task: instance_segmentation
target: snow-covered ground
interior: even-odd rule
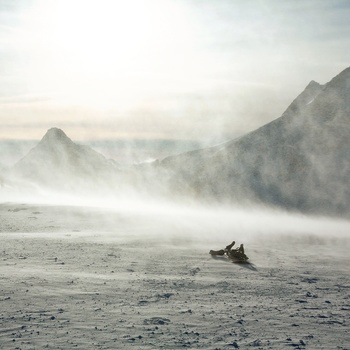
[[[202,349],[350,349],[350,234],[350,222],[260,210],[231,208],[214,208],[190,205],[184,206],[167,203],[125,201],[108,205],[87,206],[73,205],[44,205],[25,203],[1,203],[0,211],[0,349],[175,349],[179,348]],[[234,264],[223,258],[211,258],[208,250],[225,248],[234,239],[237,245],[243,243],[252,264]]]

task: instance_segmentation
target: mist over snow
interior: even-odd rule
[[[9,196],[11,192],[19,194],[23,191],[46,193],[53,197],[67,193],[81,197],[112,198],[138,197],[143,198],[156,198],[192,202],[247,206],[257,205],[290,210],[305,213],[342,216],[349,218],[350,212],[350,125],[349,121],[350,101],[350,68],[347,68],[324,86],[312,81],[279,118],[241,137],[217,146],[169,156],[165,158],[139,164],[122,164],[106,157],[88,146],[75,144],[61,129],[51,128],[34,148],[14,165],[2,171],[1,181],[2,187],[1,191]]]
[[[188,140],[149,139],[107,139],[105,140],[99,140],[87,141],[86,144],[109,159],[113,159],[122,165],[128,165],[146,163],[154,161],[158,159],[162,159],[168,156],[183,153],[204,147],[203,146],[203,142]],[[207,143],[206,146],[212,145],[214,143]]]
[[[89,147],[75,144],[61,129],[55,128],[51,128],[37,145],[25,156],[12,167],[9,171],[9,175],[13,181],[19,180],[26,183],[53,189],[57,191],[67,191],[75,189],[78,192],[92,188],[102,188],[108,183],[112,183],[115,170],[118,169],[118,164],[112,160],[108,160],[101,154],[95,151]]]
[[[294,100],[281,117],[244,136],[218,146],[164,159],[158,164],[161,172],[175,192],[190,193],[197,198],[214,198],[221,201],[241,203],[253,202],[305,212],[344,215],[349,217],[350,207],[350,87],[350,67],[342,72],[328,83],[322,86],[312,81],[301,94]]]
[[[241,349],[350,350],[350,68],[350,1],[340,0],[277,1],[189,0],[58,0],[0,0],[0,350],[70,350]]]

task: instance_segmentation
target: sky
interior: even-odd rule
[[[112,139],[193,140],[205,143],[219,143],[245,134],[280,116],[292,101],[311,80],[324,84],[350,65],[350,1],[339,0],[72,0],[0,0],[0,139],[40,139],[50,127],[60,127],[74,140]]]

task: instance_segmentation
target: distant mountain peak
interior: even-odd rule
[[[55,127],[53,127],[49,129],[44,136],[44,137],[51,138],[68,138],[67,136],[62,129]]]
[[[48,130],[42,139],[40,143],[51,143],[49,144],[57,143],[61,143],[59,144],[66,143],[73,143],[73,142],[64,132],[64,131],[56,127],[53,127]]]
[[[308,85],[307,85],[305,89],[316,88],[322,87],[320,86],[322,85],[317,82],[313,80],[312,79]]]
[[[308,105],[312,103],[317,96],[324,90],[325,86],[320,84],[313,80],[311,80],[302,93],[299,94],[286,110],[283,114],[282,116],[289,118],[296,117],[300,114],[303,108]]]
[[[330,88],[346,91],[349,91],[350,87],[350,67],[349,67],[345,69],[336,76],[329,82],[325,85]]]
[[[54,127],[49,129],[41,140],[30,152],[14,165],[13,169],[13,173],[16,178],[28,180],[39,185],[62,189],[90,189],[97,183],[108,187],[114,178],[116,169],[116,164],[107,160],[104,156],[87,146],[76,144],[59,128]]]

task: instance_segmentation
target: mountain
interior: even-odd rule
[[[163,159],[157,166],[157,170],[170,188],[177,193],[191,194],[198,198],[241,203],[256,202],[310,213],[321,213],[350,216],[350,68],[347,68],[324,86],[312,81],[279,118],[244,136],[215,147],[191,152]]]
[[[11,177],[23,179],[30,182],[49,187],[59,189],[85,189],[97,185],[113,185],[114,177],[118,168],[116,163],[107,159],[101,154],[86,146],[75,144],[61,129],[55,128],[50,128],[39,143],[25,156],[14,165],[11,172]]]
[[[57,128],[50,129],[39,143],[11,169],[9,179],[19,179],[32,183],[61,190],[77,190],[90,191],[103,189],[121,191],[124,186],[133,187],[140,191],[159,195],[184,196],[205,201],[225,202],[242,204],[255,203],[309,213],[333,215],[350,217],[350,68],[347,68],[324,86],[313,81],[309,83],[303,92],[294,100],[281,117],[241,137],[217,146],[168,157],[156,162],[121,169],[116,162],[109,160],[89,147],[75,144],[63,131]]]

